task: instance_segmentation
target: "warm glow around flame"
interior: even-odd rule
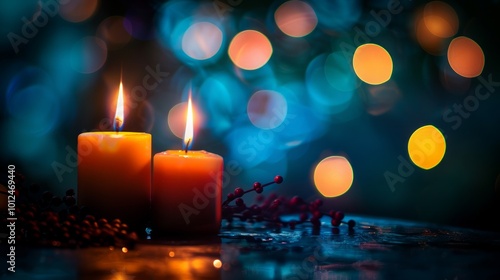
[[[117,131],[121,130],[124,122],[124,102],[123,89],[123,85],[121,81],[120,82],[119,91],[117,99],[116,111],[115,114],[114,123],[114,127],[115,131]]]
[[[184,141],[183,146],[186,151],[188,150],[190,145],[192,144],[193,138],[193,113],[191,97],[191,93],[189,94],[188,103],[187,116],[185,133],[184,136]]]

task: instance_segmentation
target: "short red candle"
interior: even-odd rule
[[[153,229],[163,233],[219,233],[221,218],[223,157],[204,151],[189,151],[188,148],[193,138],[193,122],[191,98],[188,99],[188,115],[184,140],[186,146],[186,150],[168,150],[154,155],[153,164],[152,207]]]

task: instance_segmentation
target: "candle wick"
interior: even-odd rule
[[[121,128],[122,122],[120,119],[121,118],[115,118],[115,132],[118,133],[119,131],[120,126]]]
[[[185,152],[187,155],[189,145],[191,141],[191,139],[190,137],[186,143],[185,148]]]

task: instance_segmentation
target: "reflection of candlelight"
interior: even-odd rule
[[[163,232],[218,233],[221,220],[221,198],[223,159],[218,155],[202,151],[188,151],[193,141],[193,121],[194,117],[190,95],[188,102],[186,128],[184,136],[184,150],[169,150],[154,155],[153,185],[152,192],[152,208],[156,227]]]
[[[108,219],[119,218],[134,228],[145,221],[149,207],[151,179],[151,135],[146,133],[128,132],[120,132],[124,122],[124,107],[123,86],[120,82],[116,109],[114,127],[115,132],[97,132],[83,133],[78,136],[78,200],[81,205],[89,206],[92,211]]]
[[[119,250],[102,250],[102,248],[92,248],[80,251],[78,264],[80,272],[90,273],[91,272],[95,275],[108,275],[113,272],[111,279],[128,279],[128,277],[136,279],[222,279],[222,261],[220,269],[213,264],[222,259],[220,243],[213,240],[215,243],[197,245],[195,246],[165,246],[161,248],[157,245],[142,244],[139,250],[129,250],[126,254]],[[174,257],[169,256],[171,252]]]

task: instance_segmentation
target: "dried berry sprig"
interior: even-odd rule
[[[252,189],[244,190],[242,188],[238,187],[233,191],[235,192],[230,193],[227,195],[227,199],[224,201],[222,205],[223,207],[227,205],[234,200],[237,199],[241,197],[245,194],[254,191],[259,194],[263,192],[264,187],[274,184],[281,184],[283,181],[283,177],[279,175],[277,175],[272,182],[267,182],[269,183],[262,184],[259,182],[255,182]]]
[[[19,227],[17,227],[16,243],[23,245],[49,247],[76,248],[108,246],[133,248],[138,238],[137,234],[129,229],[128,225],[117,219],[109,220],[89,215],[90,211],[86,206],[78,207],[74,189],[68,189],[63,197],[55,196],[51,191],[43,191],[39,184],[32,184],[27,186],[24,176],[17,176],[16,189],[16,199],[17,205],[15,215]]]
[[[255,222],[267,222],[269,226],[282,227],[288,227],[291,229],[295,229],[297,225],[308,223],[312,224],[313,229],[319,229],[321,225],[321,218],[327,216],[331,218],[331,225],[336,228],[345,223],[351,231],[356,224],[354,220],[350,220],[346,222],[343,220],[345,216],[342,211],[331,210],[327,212],[322,211],[323,200],[317,199],[308,203],[298,196],[295,196],[290,199],[272,194],[264,200],[263,196],[256,197],[260,205],[254,204],[248,207],[242,197],[245,194],[254,191],[260,194],[265,186],[275,183],[280,184],[284,179],[279,175],[275,177],[273,182],[262,185],[258,182],[255,182],[252,188],[245,191],[241,188],[237,188],[231,193],[227,197],[222,206],[222,218],[231,223],[236,217],[242,221]],[[299,214],[299,220],[282,221],[281,215]],[[231,201],[235,201],[235,205],[229,205]]]

